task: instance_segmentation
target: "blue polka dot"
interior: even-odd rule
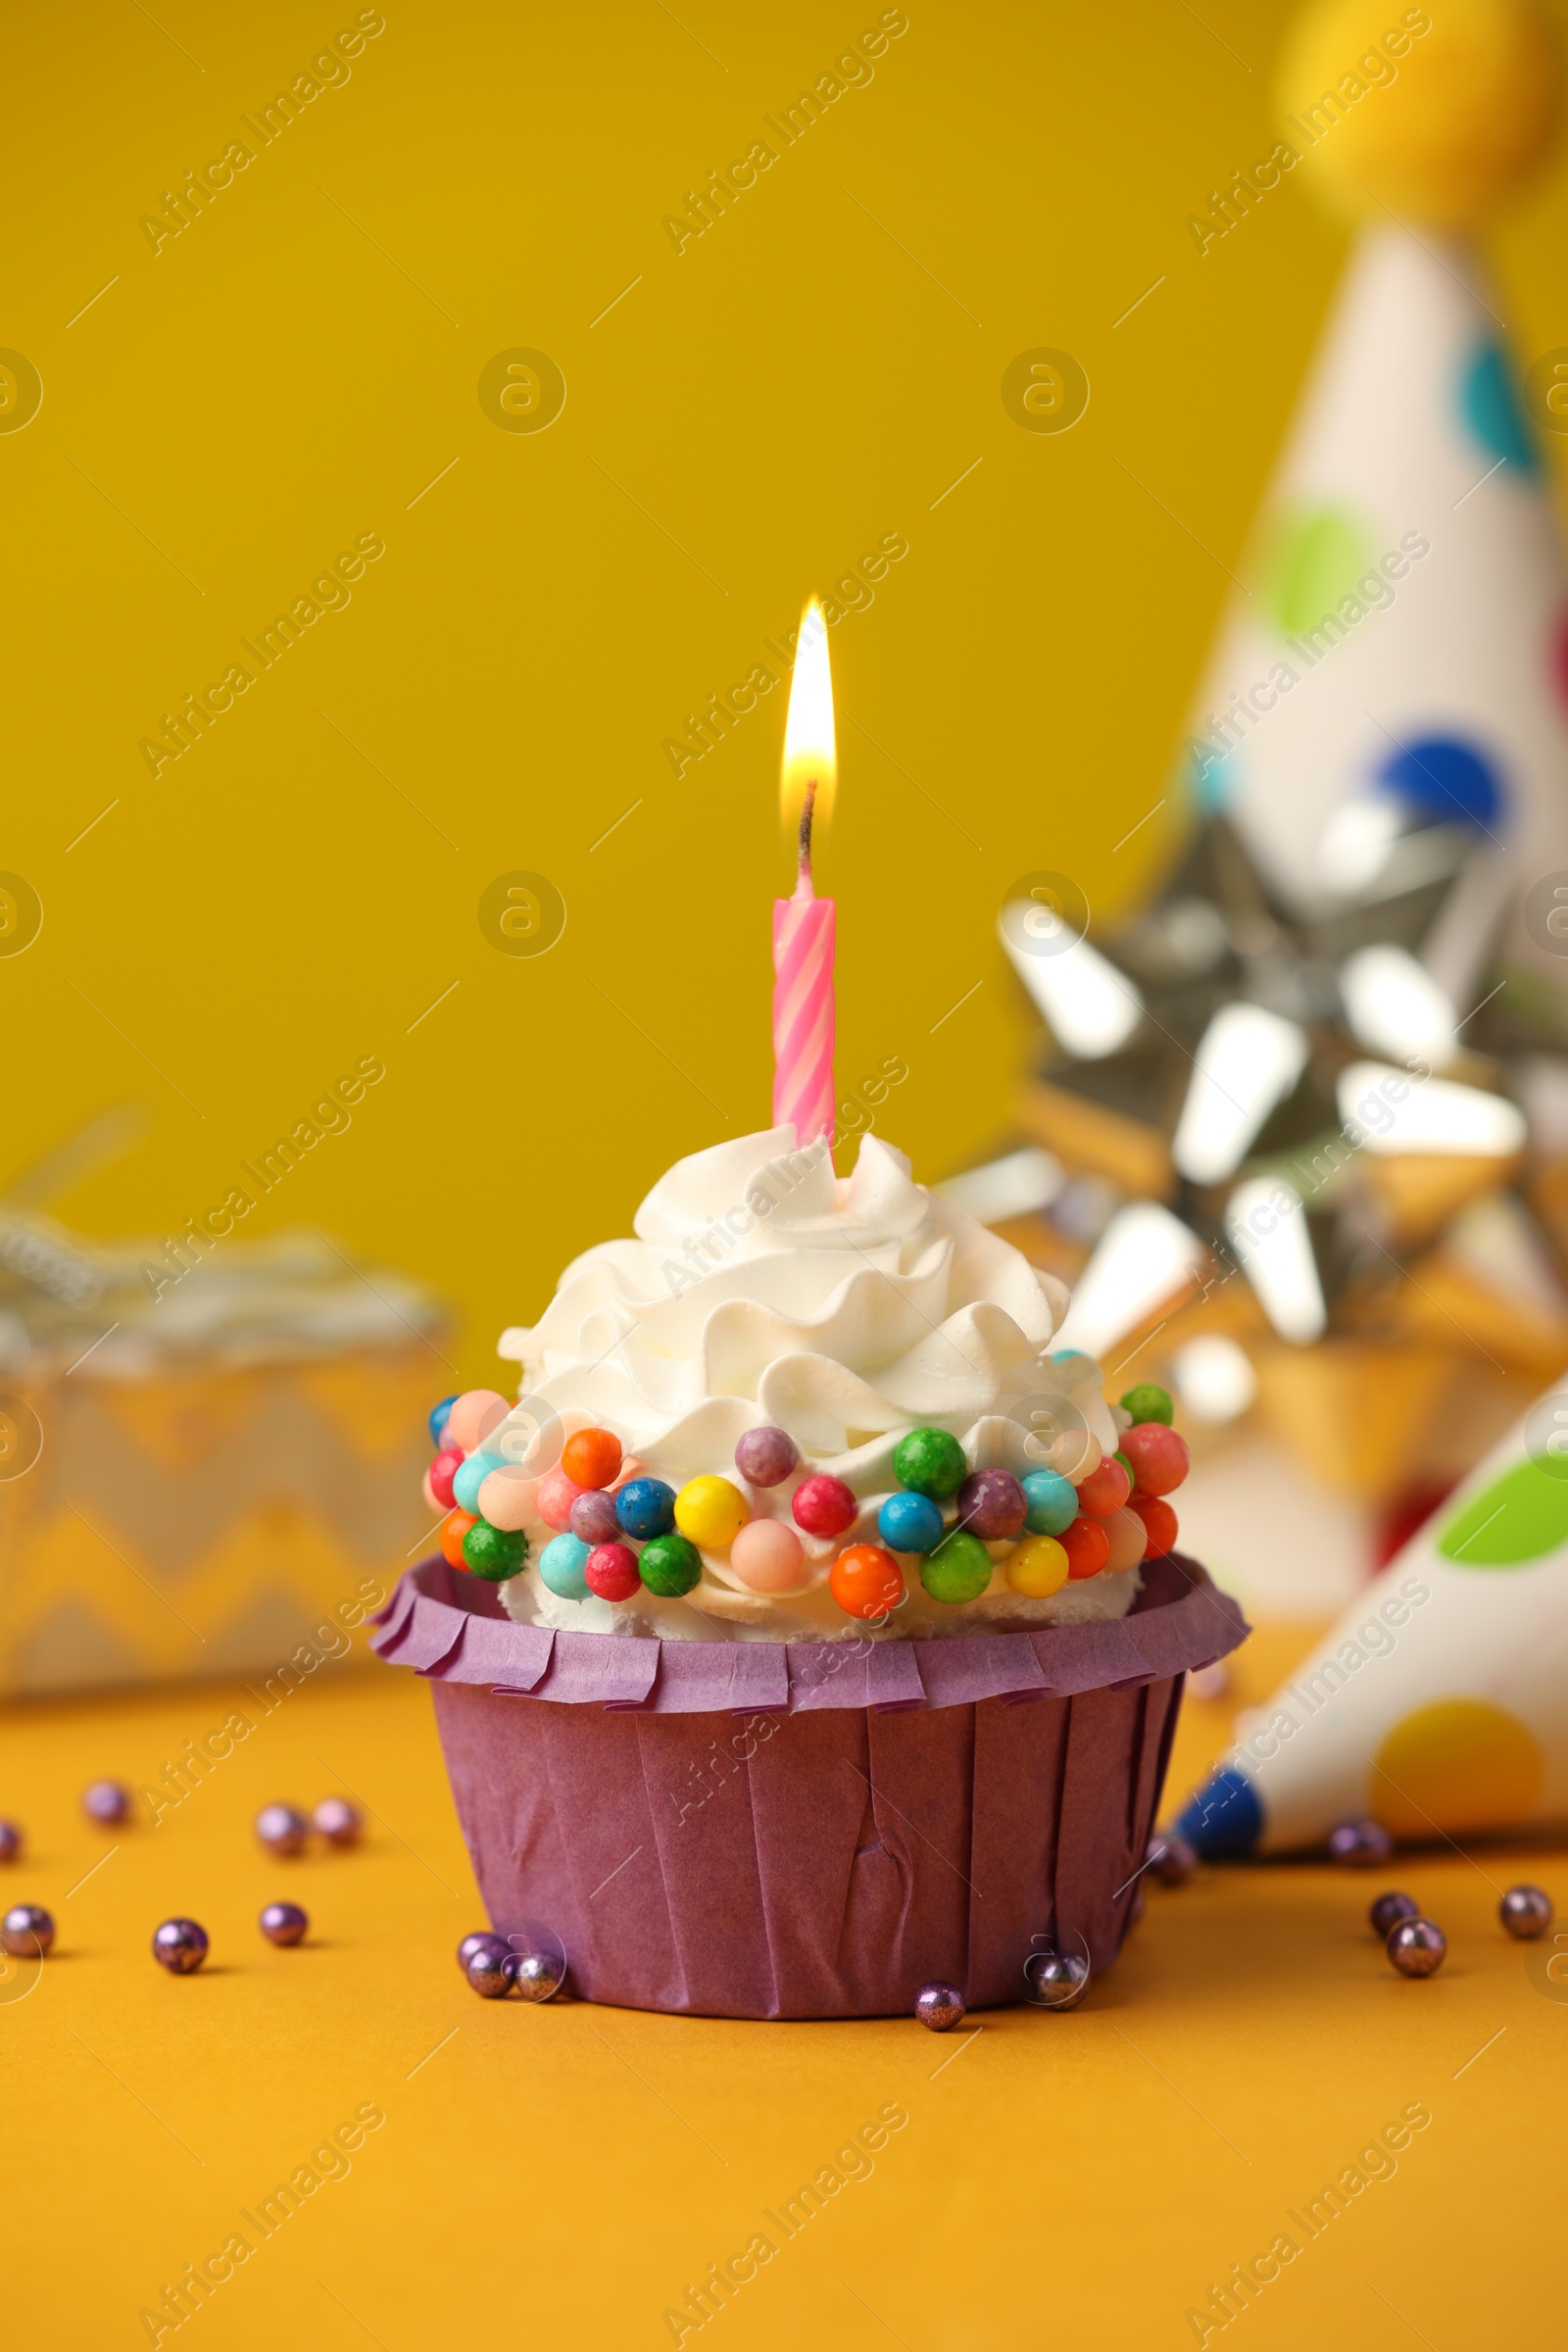
[[[1203,1859],[1240,1859],[1252,1852],[1263,1830],[1263,1815],[1260,1800],[1250,1781],[1234,1767],[1221,1768],[1193,1799],[1174,1826],[1176,1834],[1187,1839]]]
[[[1239,782],[1239,768],[1234,754],[1220,754],[1195,742],[1190,748],[1188,782],[1192,796],[1201,813],[1212,815],[1222,811],[1234,797]]]
[[[1478,830],[1494,831],[1502,819],[1506,795],[1494,763],[1473,745],[1455,737],[1418,736],[1390,755],[1379,771],[1379,781],[1424,822],[1465,823]]]
[[[1493,461],[1501,460],[1527,473],[1537,470],[1537,453],[1518,401],[1507,360],[1499,344],[1487,341],[1474,353],[1466,368],[1459,397],[1464,421],[1477,442]]]

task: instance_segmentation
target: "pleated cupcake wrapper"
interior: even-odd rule
[[[1025,1997],[1024,1962],[1045,1944],[1081,1953],[1098,1972],[1113,1960],[1140,1894],[1139,1873],[1159,1799],[1184,1673],[1232,1651],[1249,1631],[1239,1609],[1195,1563],[1176,1555],[1150,1566],[1132,1613],[1116,1622],[882,1643],[673,1642],[514,1625],[491,1587],[429,1559],[404,1577],[373,1637],[381,1655],[429,1677],[459,1815],[491,1920],[543,1919],[565,1942],[574,1989],[603,2003],[756,2019],[907,2013],[922,1984],[948,1978],[978,2007]]]

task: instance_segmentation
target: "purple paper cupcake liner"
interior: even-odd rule
[[[493,1587],[429,1558],[406,1575],[381,1618],[375,1648],[434,1682],[438,1725],[464,1834],[492,1922],[545,1920],[566,1945],[573,1988],[600,2002],[676,2012],[757,2018],[821,2018],[908,2013],[922,1984],[955,1981],[974,2008],[1025,1998],[1024,1962],[1043,1945],[1080,1953],[1097,1973],[1113,1960],[1135,1909],[1186,1672],[1228,1654],[1249,1632],[1238,1607],[1196,1563],[1178,1554],[1149,1565],[1132,1612],[1119,1621],[896,1642],[675,1642],[514,1625]]]

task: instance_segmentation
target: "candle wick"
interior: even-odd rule
[[[809,889],[812,880],[811,861],[811,834],[816,784],[813,779],[806,788],[799,828],[799,856],[798,868],[801,881]]]

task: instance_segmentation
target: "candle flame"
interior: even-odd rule
[[[781,782],[781,813],[787,830],[797,830],[808,788],[814,786],[813,827],[819,829],[831,815],[836,784],[836,742],[826,622],[814,596],[808,603],[799,633],[788,707]]]

